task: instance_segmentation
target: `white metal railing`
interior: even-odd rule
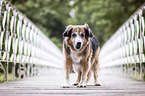
[[[24,77],[27,77],[39,74],[38,70],[43,68],[41,67],[50,67],[61,68],[62,64],[62,62],[60,62],[62,59],[62,54],[60,50],[42,33],[40,29],[36,27],[33,23],[12,5],[8,2],[3,0],[1,1],[0,2],[0,78],[1,80],[0,81],[4,81],[6,79],[8,82],[9,73],[10,69],[12,71],[13,79]]]
[[[117,66],[122,66],[124,73],[132,76],[133,77],[135,73],[135,77],[137,78],[138,73],[140,77],[140,79],[143,79],[143,77],[145,74],[145,36],[144,32],[145,28],[145,19],[144,21],[145,15],[145,3],[127,20],[116,32],[104,45],[101,49],[100,56],[100,68],[112,67]]]

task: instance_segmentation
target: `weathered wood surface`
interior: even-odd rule
[[[127,77],[115,75],[106,74],[101,72],[99,76],[100,76],[99,81],[101,82],[102,86],[93,86],[93,80],[91,80],[91,81],[87,87],[88,88],[78,88],[75,86],[70,86],[70,88],[61,88],[61,86],[63,83],[63,76],[62,71],[51,69],[48,74],[48,75],[43,76],[39,76],[25,79],[21,80],[8,82],[6,83],[0,84],[0,96],[145,96],[145,82],[141,81],[138,81]],[[75,74],[71,74],[71,84],[73,83],[76,77],[75,78]]]

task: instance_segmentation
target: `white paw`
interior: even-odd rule
[[[60,87],[63,88],[69,88],[70,85],[68,84],[64,84]]]
[[[77,87],[86,87],[86,84],[78,84]]]
[[[101,86],[101,85],[98,81],[97,83],[96,81],[95,86]]]
[[[80,83],[77,82],[72,85],[76,86]]]

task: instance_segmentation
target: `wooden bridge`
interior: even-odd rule
[[[49,68],[49,73],[46,75],[41,76],[37,76],[30,78],[22,79],[24,80],[12,81],[0,84],[0,96],[144,96],[145,94],[145,82],[143,81],[138,81],[131,78],[126,78],[125,76],[117,75],[113,75],[107,72],[100,71],[99,77],[100,83],[101,81],[102,86],[93,86],[93,77],[87,88],[77,88],[76,86],[72,86],[69,88],[61,88],[61,86],[63,83],[63,79],[62,70],[50,69]],[[73,84],[75,80],[76,76],[73,72],[70,76],[71,76],[71,84]]]
[[[80,96],[92,96],[90,95],[99,96],[117,96],[115,95],[123,96],[121,95],[130,96],[145,96],[145,82],[143,81],[145,78],[145,33],[144,35],[145,25],[144,21],[145,13],[145,3],[123,24],[117,31],[104,45],[101,49],[100,56],[100,61],[99,80],[102,86],[93,86],[93,80],[91,80],[86,88],[77,88],[76,86],[72,86],[69,88],[60,88],[63,83],[63,77],[62,65],[63,67],[62,58],[62,52],[42,33],[40,29],[36,27],[33,23],[12,5],[8,2],[4,0],[0,1],[0,83],[0,96],[37,96],[44,95],[57,96],[55,95],[63,96],[63,95],[67,96],[71,95]],[[71,84],[76,80],[76,76],[73,72],[71,75]]]

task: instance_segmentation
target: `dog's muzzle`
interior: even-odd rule
[[[80,49],[81,47],[81,42],[77,42],[76,47],[76,49]]]

